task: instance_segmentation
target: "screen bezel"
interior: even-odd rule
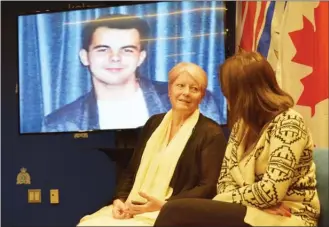
[[[35,15],[47,13],[53,13],[85,10],[103,8],[125,6],[130,6],[142,4],[152,4],[162,2],[171,2],[169,1],[143,1],[111,2],[99,2],[95,1],[95,2],[50,2],[46,2],[48,3],[43,5],[38,2],[34,4],[22,2],[27,5],[23,7],[24,11],[19,11],[16,17],[17,19],[17,41],[19,36],[18,31],[18,18],[21,16],[31,15]],[[224,27],[226,31],[225,40],[224,47],[225,45],[225,59],[231,56],[235,53],[235,6],[235,2],[222,1],[227,9],[224,14]],[[121,129],[98,129],[82,131],[74,131],[52,132],[26,132],[22,133],[20,129],[21,124],[20,115],[20,99],[19,88],[18,86],[20,77],[19,74],[19,67],[17,67],[17,91],[18,119],[18,132],[20,136],[24,135],[40,135],[63,134],[90,133],[94,134],[106,132],[112,132],[133,131],[140,130],[143,126],[137,128]],[[226,124],[218,124],[222,127],[227,127],[229,124],[229,110],[226,104],[227,120]],[[19,65],[19,55],[18,57],[19,42],[17,45],[17,66]]]

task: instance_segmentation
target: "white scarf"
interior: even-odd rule
[[[164,117],[161,123],[153,133],[147,143],[142,156],[141,161],[133,187],[128,197],[128,200],[135,200],[145,202],[147,201],[138,194],[138,192],[142,191],[149,195],[153,196],[160,200],[164,200],[170,197],[172,193],[172,188],[170,188],[170,182],[174,173],[177,163],[191,135],[200,115],[199,109],[197,109],[184,123],[183,125],[172,139],[169,144],[168,144],[172,121],[172,110],[169,111]]]

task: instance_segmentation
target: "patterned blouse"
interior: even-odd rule
[[[233,128],[227,147],[217,187],[217,195],[214,200],[237,203],[247,206],[247,212],[245,218],[245,222],[253,226],[265,225],[270,226],[285,226],[289,225],[302,226],[316,226],[320,211],[320,205],[316,188],[315,165],[313,161],[313,151],[314,145],[309,131],[305,124],[301,115],[291,108],[275,117],[263,130],[255,146],[250,149],[246,152],[243,145],[244,136],[241,123],[237,123]],[[279,203],[280,201],[290,208],[292,214],[291,217],[285,217],[264,212],[262,209],[269,208]]]

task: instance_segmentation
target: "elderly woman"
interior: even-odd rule
[[[252,52],[250,53],[241,53],[226,60],[220,69],[220,80],[223,93],[228,101],[230,112],[230,122],[233,126],[223,162],[217,188],[218,195],[211,200],[199,199],[185,199],[169,202],[162,209],[155,224],[155,226],[293,226],[316,226],[319,217],[320,207],[316,186],[315,165],[313,161],[313,150],[314,146],[310,132],[306,126],[302,116],[292,109],[294,103],[292,97],[279,88],[273,71],[269,63],[258,53]]]
[[[207,85],[207,76],[205,71],[195,64],[182,62],[173,67],[169,74],[169,96],[172,108],[169,112],[152,116],[147,122],[144,127],[130,163],[122,178],[117,190],[113,204],[104,208],[93,214],[82,218],[78,226],[122,226],[153,225],[159,211],[167,201],[185,198],[212,198],[216,193],[216,185],[226,145],[226,140],[218,124],[212,120],[202,115],[199,111],[199,105],[205,93]]]

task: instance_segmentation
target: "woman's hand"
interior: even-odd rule
[[[135,205],[130,202],[127,204],[128,208],[128,210],[127,212],[132,215],[143,214],[141,213],[157,211],[161,209],[162,207],[166,202],[167,201],[162,201],[152,196],[147,195],[146,193],[140,192],[139,191],[139,195],[147,200],[147,201],[145,204],[141,205]]]
[[[291,213],[290,209],[283,204],[284,203],[279,203],[279,204],[275,206],[270,208],[264,209],[262,210],[264,211],[271,214],[283,216],[287,217],[291,217]]]
[[[117,199],[113,202],[113,206],[112,213],[113,218],[118,219],[124,219],[133,218],[131,217],[133,216],[126,212],[128,208],[127,209],[127,205],[124,202],[119,199]]]

